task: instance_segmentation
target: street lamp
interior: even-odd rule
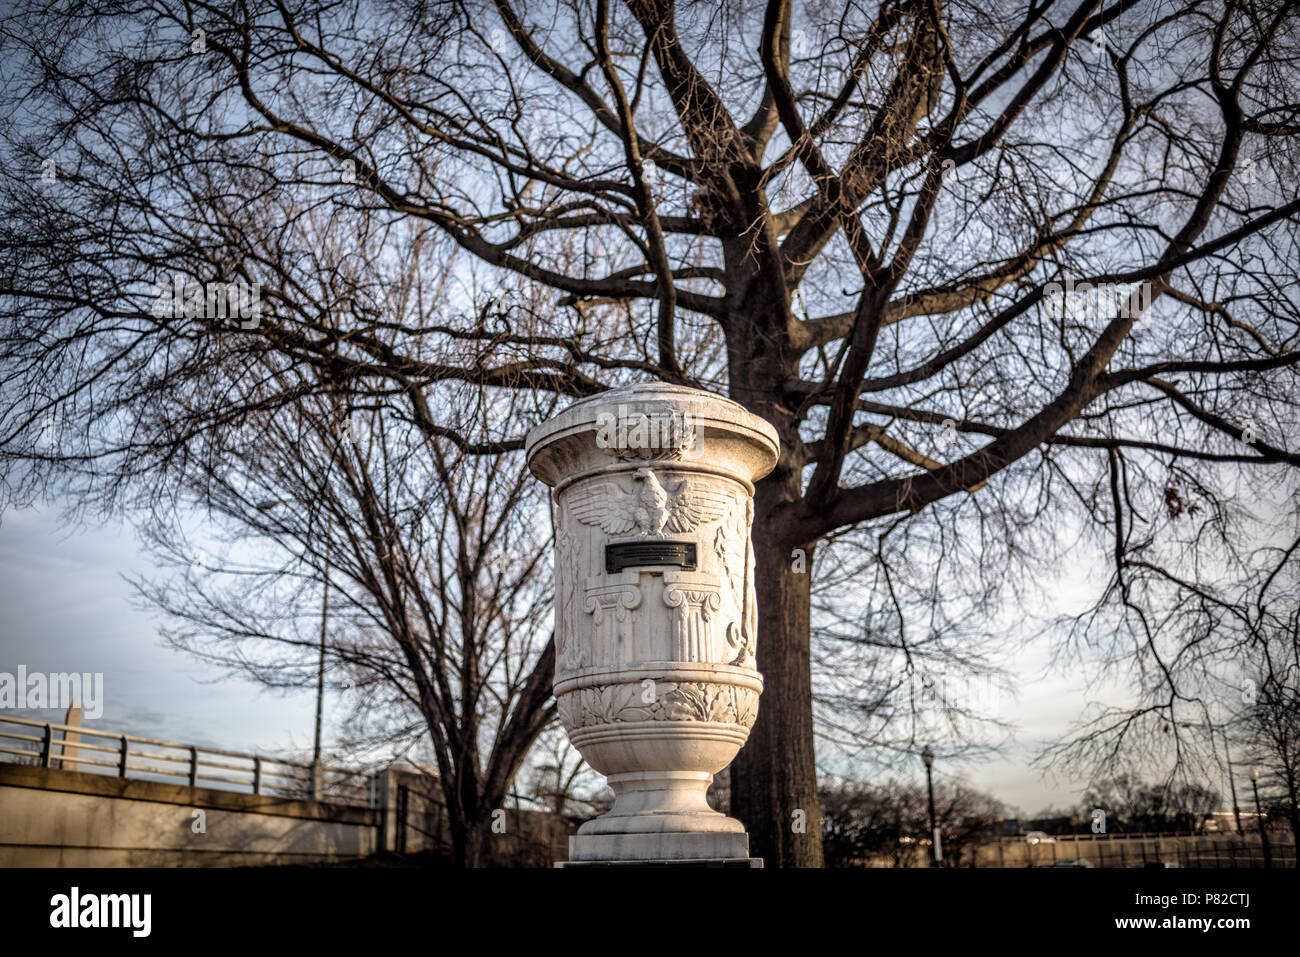
[[[1266,868],[1271,868],[1271,852],[1264,824],[1264,820],[1261,810],[1257,784],[1260,774],[1257,767],[1253,766],[1248,770],[1253,789],[1262,848]]]
[[[932,775],[932,768],[934,760],[934,753],[928,744],[922,751],[921,756],[926,769],[928,796],[929,819],[932,838],[932,866],[938,867],[942,859],[942,852],[940,834],[936,821]]]

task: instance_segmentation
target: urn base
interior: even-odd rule
[[[714,776],[710,773],[691,771],[651,771],[608,774],[607,779],[616,796],[614,805],[609,812],[580,826],[579,835],[608,835],[665,833],[744,834],[744,824],[711,808],[705,796]]]
[[[635,861],[749,861],[748,835],[742,832],[672,832],[617,834],[579,834],[569,838],[569,859],[571,863]]]

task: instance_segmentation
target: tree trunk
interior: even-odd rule
[[[754,533],[758,619],[757,664],[765,682],[756,723],[746,744],[731,767],[731,812],[748,827],[752,856],[762,857],[768,867],[821,867],[823,863],[811,704],[810,621],[811,548],[800,568],[782,537],[761,520],[776,502],[788,498],[779,478],[757,483]]]
[[[477,821],[468,829],[463,861],[460,866],[471,868],[487,867],[491,865],[489,850],[489,839],[492,823],[491,819]]]
[[[752,856],[762,857],[768,867],[821,867],[823,863],[812,715],[810,656],[810,594],[812,548],[781,510],[802,498],[802,474],[793,456],[799,444],[797,418],[783,398],[784,385],[799,369],[799,354],[789,344],[789,299],[782,280],[775,235],[761,235],[757,254],[746,231],[724,245],[733,315],[728,327],[746,332],[727,336],[730,396],[775,426],[782,447],[776,469],[756,483],[753,533],[758,624],[757,666],[765,681],[758,716],[747,743],[731,766],[731,812],[748,828]],[[790,551],[801,546],[807,553],[797,565]],[[761,205],[752,212],[760,215],[766,200],[755,186]]]
[[[449,822],[453,861],[457,867],[468,868],[488,867],[490,863],[489,842],[493,822],[490,816],[481,820],[459,821],[453,816]]]
[[[466,768],[461,766],[450,781],[444,783],[443,792],[446,803],[453,861],[457,867],[472,868],[487,866],[488,861],[488,844],[491,833],[491,806],[479,792],[479,779]]]

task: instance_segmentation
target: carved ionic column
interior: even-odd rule
[[[762,680],[755,667],[756,625],[751,537],[753,483],[774,467],[779,449],[774,428],[727,398],[679,386],[651,384],[627,387],[579,401],[529,433],[526,452],[532,473],[553,488],[557,528],[555,628],[558,654],[554,689],[563,726],[588,763],[607,776],[617,798],[611,812],[584,825],[571,841],[569,865],[590,865],[614,861],[720,860],[751,864],[743,825],[709,807],[704,795],[714,775],[732,761],[755,721]]]
[[[718,646],[715,640],[717,629],[716,614],[721,607],[721,584],[684,573],[665,573],[664,603],[676,611],[672,618],[672,646],[670,652],[672,660],[697,662],[717,662],[719,658]]]
[[[582,658],[584,663],[609,666],[618,664],[628,659],[631,649],[630,612],[639,607],[643,597],[637,576],[626,574],[610,578],[621,579],[607,583],[598,580],[586,589],[583,609],[591,618],[591,642],[575,642],[576,647],[588,646],[590,653]]]

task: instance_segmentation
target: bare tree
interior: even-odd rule
[[[1212,471],[1198,476],[1183,468],[1164,490],[1132,487],[1124,468],[1113,473],[1116,506],[1110,526],[1115,537],[1110,580],[1101,600],[1068,624],[1070,634],[1057,650],[1062,660],[1090,666],[1093,680],[1100,685],[1127,675],[1132,701],[1093,709],[1068,736],[1046,748],[1037,760],[1045,768],[1074,768],[1094,780],[1131,778],[1133,768],[1142,767],[1146,777],[1160,767],[1165,791],[1201,786],[1208,779],[1226,782],[1251,760],[1247,752],[1278,734],[1284,742],[1295,719],[1293,638],[1300,592],[1300,531],[1292,515],[1272,511],[1274,498],[1288,488]],[[1266,503],[1262,516],[1251,499]]]
[[[197,553],[174,523],[152,525],[154,550],[185,568],[197,561],[203,571],[140,584],[145,595],[178,623],[166,631],[173,645],[275,687],[298,687],[315,683],[317,645],[335,685],[356,691],[361,729],[381,719],[386,740],[426,740],[435,759],[457,863],[472,867],[484,863],[493,810],[500,808],[536,737],[554,719],[552,631],[542,615],[551,602],[545,505],[518,456],[472,457],[388,424],[380,411],[354,411],[346,419],[321,403],[313,420],[289,417],[285,410],[246,425],[250,443],[229,441],[223,455],[203,461],[201,470],[179,477],[207,505],[210,525],[228,529],[224,542]],[[484,412],[465,409],[464,420]],[[518,520],[531,509],[533,523]]]
[[[528,785],[524,793],[525,797],[573,824],[579,824],[596,816],[611,807],[613,803],[605,798],[609,788],[587,764],[569,742],[566,734],[558,727],[552,727],[541,735],[531,755]]]
[[[868,753],[874,766],[898,768],[916,764],[920,750],[927,742],[944,741],[946,758],[972,760],[997,750],[1010,729],[1009,717],[1014,688],[1005,665],[1011,650],[999,618],[1018,575],[1006,573],[1024,562],[1014,554],[1014,531],[1003,540],[1003,548],[983,540],[963,515],[945,514],[881,532],[873,542],[852,531],[834,535],[821,545],[824,569],[813,586],[811,621],[815,711],[821,751],[837,750],[848,762]]]
[[[238,356],[240,394],[228,401],[229,378],[194,376],[177,396],[198,416],[221,407],[225,425],[203,430],[152,474],[169,492],[145,526],[148,544],[181,574],[138,581],[143,597],[173,617],[165,634],[174,646],[276,688],[312,686],[328,672],[332,688],[351,690],[350,741],[357,748],[417,748],[432,755],[448,816],[453,856],[465,867],[486,862],[492,813],[501,806],[535,738],[554,718],[552,632],[543,615],[550,602],[548,508],[518,454],[503,451],[497,430],[533,404],[523,391],[413,389],[394,394],[373,383],[320,383],[317,370],[288,363],[277,349],[250,348]],[[331,285],[335,299],[321,321],[326,331],[346,328],[364,314],[431,320],[419,299],[449,285],[447,264],[425,265],[418,233],[408,238],[407,257],[380,276],[382,299],[367,296],[366,275],[382,257],[360,236],[341,244],[337,230],[313,214],[315,274]],[[410,416],[430,403],[438,404],[446,435],[410,428]],[[175,501],[199,504],[207,518],[205,539],[193,540],[188,515],[167,505]],[[478,454],[466,437],[496,454]]]
[[[1265,772],[1263,779],[1265,794],[1274,795],[1286,808],[1292,833],[1300,836],[1300,605],[1296,605],[1288,621],[1282,622],[1266,638],[1263,653],[1254,657],[1256,685],[1249,704],[1238,717],[1238,732],[1248,750],[1244,762],[1260,764]]]
[[[1282,2],[1030,3],[1023,7],[902,0],[868,4],[682,5],[663,0],[565,2],[525,15],[509,4],[253,3],[231,7],[160,0],[142,9],[74,0],[26,5],[4,22],[3,41],[14,66],[0,195],[6,428],[1,440],[10,497],[31,496],[57,464],[103,494],[178,453],[196,433],[230,424],[222,409],[186,407],[185,382],[265,349],[312,374],[262,401],[268,410],[341,385],[400,397],[413,426],[432,438],[456,436],[418,396],[445,382],[574,397],[643,376],[725,390],[778,428],[782,459],[757,488],[755,537],[764,709],[733,769],[732,806],[772,864],[820,864],[812,695],[811,586],[818,543],[848,527],[885,541],[916,519],[952,529],[1029,527],[1073,509],[1091,529],[1115,531],[1118,591],[1127,606],[1141,601],[1127,532],[1136,486],[1162,491],[1217,462],[1259,479],[1287,484],[1299,459],[1281,438],[1295,425],[1295,244],[1296,12]],[[516,275],[552,293],[547,310],[449,325],[368,315],[331,327],[294,224],[316,206],[367,234],[415,223],[446,238],[492,273]],[[150,317],[145,286],[161,268],[208,282],[236,277],[263,283],[266,316],[258,329],[190,332]],[[77,423],[78,449],[35,451],[32,436],[49,416]],[[525,423],[493,449],[518,448]],[[1054,296],[1069,277],[1092,285]]]
[[[1121,774],[1111,779],[1096,782],[1084,793],[1077,816],[1091,823],[1093,813],[1100,808],[1105,814],[1104,822],[1107,833],[1176,831],[1190,833],[1197,831],[1207,815],[1217,809],[1221,800],[1221,794],[1200,784],[1186,783],[1171,786],[1165,782],[1151,783],[1131,774]]]
[[[927,791],[923,785],[890,780],[875,785],[849,779],[822,784],[821,794],[824,819],[824,846],[827,867],[867,867],[872,859],[885,858],[895,867],[928,866],[930,831]],[[958,779],[941,780],[935,787],[935,821],[941,832],[942,867],[960,867],[969,850],[994,831],[1007,812],[1003,803]]]

